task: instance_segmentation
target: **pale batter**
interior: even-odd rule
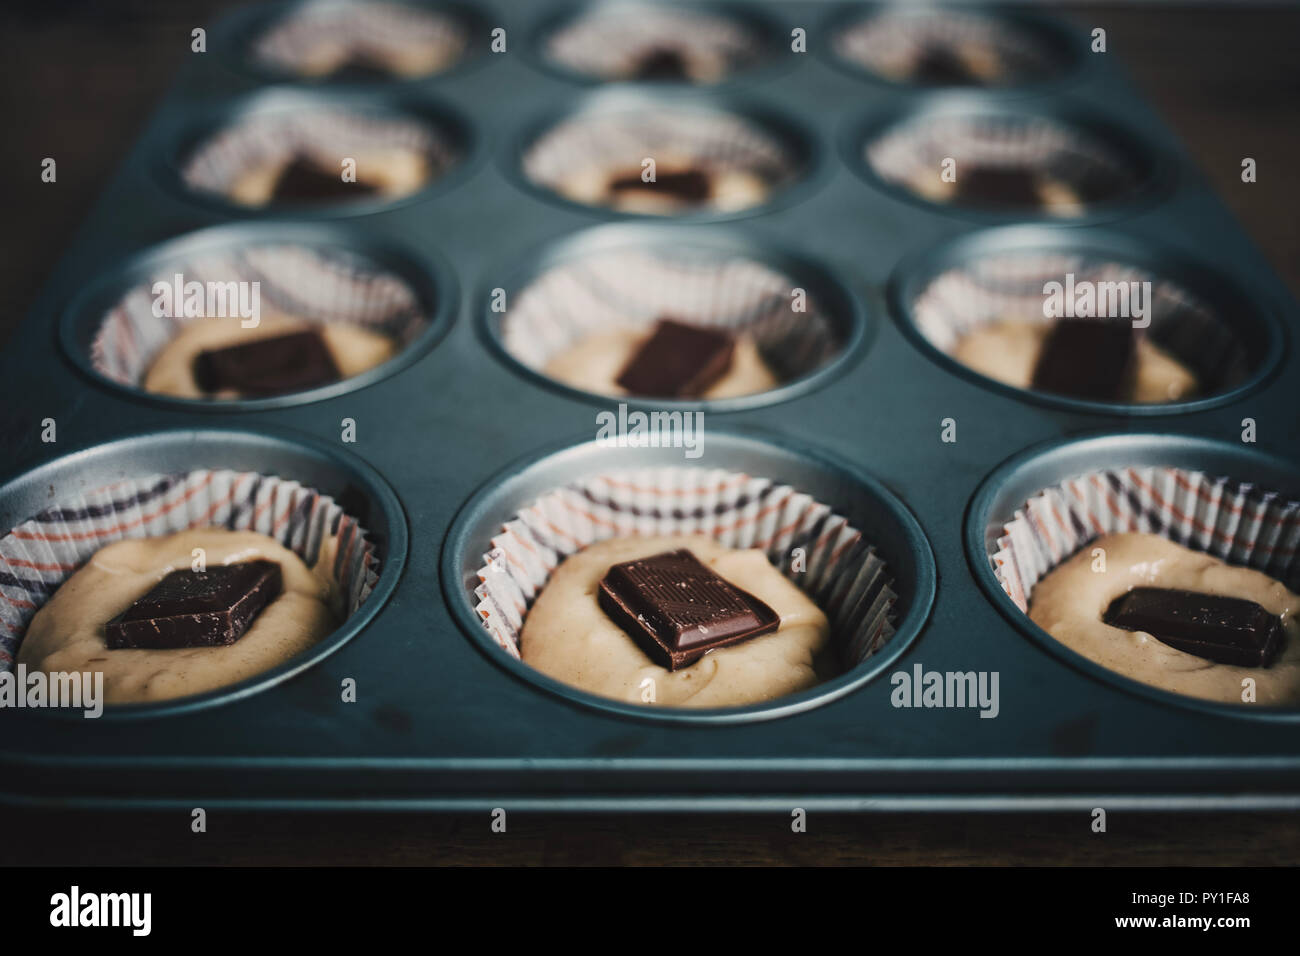
[[[365,184],[377,190],[379,198],[396,199],[418,191],[430,178],[429,159],[423,152],[405,147],[375,148],[332,156],[312,156],[311,161],[323,172],[337,174],[342,185],[343,158],[355,159],[356,185]],[[294,155],[290,154],[262,164],[249,167],[234,179],[227,191],[227,198],[241,205],[259,207],[274,201],[276,186],[282,173],[294,160]],[[357,198],[373,198],[375,194],[358,190]]]
[[[156,701],[197,694],[238,682],[271,669],[309,648],[337,628],[343,617],[342,598],[336,583],[311,571],[295,554],[268,537],[254,532],[196,528],[157,538],[124,540],[103,547],[66,581],[36,613],[19,648],[18,660],[31,670],[71,672],[103,672],[105,703],[114,704]],[[161,649],[108,649],[104,638],[105,624],[153,588],[169,572],[191,568],[193,548],[203,549],[208,567],[262,558],[278,562],[282,572],[283,592],[265,607],[238,641],[228,646]],[[316,567],[329,568],[331,561],[323,554]]]
[[[268,338],[314,328],[319,330],[342,378],[350,378],[386,362],[396,354],[398,347],[394,338],[356,323],[335,322],[317,325],[301,319],[279,314],[263,316],[256,328],[243,328],[239,317],[205,317],[193,319],[157,353],[145,375],[143,387],[148,392],[187,398],[208,398],[237,399],[240,395],[223,392],[212,394],[203,392],[195,378],[194,363],[200,352],[239,345],[260,338]]]
[[[645,340],[653,334],[653,325],[643,330],[625,328],[591,335],[552,357],[543,368],[544,374],[556,380],[583,390],[603,395],[618,396],[626,395],[627,391],[617,384],[617,379],[629,360]],[[702,394],[706,400],[748,395],[769,390],[778,386],[780,381],[764,361],[753,338],[744,334],[736,336],[731,365],[726,373]]]
[[[952,357],[976,372],[1017,388],[1031,389],[1034,370],[1044,342],[1051,329],[1050,322],[1027,322],[1007,319],[992,322],[969,333],[960,339],[951,353]],[[1187,400],[1198,391],[1198,379],[1188,368],[1145,336],[1139,336],[1136,345],[1136,371],[1128,401],[1141,404],[1155,404]]]
[[[1221,702],[1242,703],[1243,677],[1256,681],[1256,703],[1275,706],[1300,704],[1300,624],[1295,617],[1300,608],[1300,597],[1257,570],[1230,566],[1211,556],[1190,550],[1154,534],[1124,533],[1099,537],[1045,576],[1032,590],[1029,617],[1062,644],[1115,672],[1168,691]],[[1217,663],[1180,651],[1143,632],[1128,631],[1105,624],[1101,618],[1113,600],[1136,586],[1180,589],[1250,600],[1282,618],[1286,641],[1275,663],[1269,668],[1248,668]],[[1105,552],[1105,571],[1094,571],[1093,550],[1099,548]]]
[[[610,207],[623,212],[654,215],[672,215],[695,208],[705,208],[720,212],[737,211],[758,206],[767,200],[770,188],[766,180],[755,172],[740,168],[707,170],[710,183],[710,194],[701,202],[693,202],[656,187],[656,183],[645,183],[643,188],[614,190],[611,184],[631,176],[641,177],[641,168],[612,169],[606,165],[576,170],[555,186],[566,198],[580,203]],[[657,165],[657,176],[666,176],[695,168],[696,164],[684,160],[680,162],[661,161]]]
[[[526,618],[519,642],[523,662],[560,681],[598,695],[633,703],[646,703],[644,681],[653,681],[654,705],[695,708],[741,706],[770,700],[811,687],[824,678],[824,661],[830,640],[828,619],[816,605],[769,563],[762,551],[730,549],[703,535],[617,538],[597,543],[566,559],[553,574]],[[613,564],[684,548],[728,581],[756,596],[781,616],[778,631],[709,652],[694,664],[672,672],[654,663],[598,605],[596,594],[599,583]]]

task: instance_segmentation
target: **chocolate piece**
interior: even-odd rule
[[[644,182],[639,171],[612,179],[609,184],[610,191],[616,193],[643,190],[662,194],[689,203],[700,203],[706,201],[712,193],[711,179],[705,172],[695,169],[689,169],[681,171],[658,171],[654,182]]]
[[[1096,166],[1073,172],[1070,184],[1083,204],[1093,204],[1111,200],[1121,195],[1130,187],[1131,183],[1119,173],[1107,167]]]
[[[361,180],[347,182],[343,180],[341,170],[330,171],[298,155],[281,172],[274,187],[272,199],[277,202],[315,202],[362,198],[377,192],[376,187]]]
[[[385,82],[393,79],[393,71],[378,57],[365,50],[357,50],[352,53],[347,60],[341,63],[330,75],[333,80],[346,82]]]
[[[1128,320],[1088,318],[1064,318],[1055,322],[1039,354],[1031,383],[1033,388],[1062,395],[1102,401],[1118,401],[1129,397],[1136,361],[1136,335]]]
[[[636,79],[660,81],[682,81],[690,79],[685,61],[677,50],[666,47],[656,47],[647,52],[640,61],[634,74]]]
[[[957,199],[967,203],[981,205],[1032,207],[1041,205],[1037,174],[1031,169],[1020,166],[986,166],[974,165],[958,171],[956,179]]]
[[[964,85],[972,83],[974,79],[966,65],[956,53],[948,47],[932,46],[924,49],[912,67],[912,80],[916,83],[926,85]]]
[[[1103,615],[1104,623],[1128,630],[1146,632],[1171,647],[1214,662],[1245,667],[1269,667],[1276,659],[1285,640],[1280,618],[1250,600],[1175,589],[1138,587],[1115,599]]]
[[[651,335],[630,358],[615,381],[631,394],[645,397],[688,398],[699,397],[730,369],[735,345],[733,336],[726,331],[699,327],[668,319],[660,319]]]
[[[179,570],[168,574],[151,590],[105,626],[106,643],[110,649],[203,647],[234,644],[245,633],[255,618],[281,591],[282,575],[279,563],[267,560],[254,561],[217,566],[202,572]]]
[[[612,566],[599,584],[598,601],[603,611],[639,645],[655,662],[673,671],[695,662],[708,651],[778,630],[779,615],[759,599],[726,581],[684,548]]]
[[[201,351],[194,361],[194,372],[197,383],[204,392],[213,393],[232,390],[244,396],[263,397],[304,390],[338,381],[342,377],[320,332],[309,330],[262,338],[223,348]]]

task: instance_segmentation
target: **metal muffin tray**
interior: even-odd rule
[[[1060,74],[1020,88],[950,91],[880,81],[835,56],[830,37],[862,9],[826,3],[713,4],[754,24],[767,60],[714,86],[597,82],[543,62],[540,37],[581,7],[456,4],[473,25],[472,56],[445,74],[391,84],[269,83],[239,52],[266,9],[238,13],[212,32],[210,53],[193,56],[0,358],[0,427],[5,449],[0,529],[9,529],[64,497],[134,474],[230,466],[292,478],[334,496],[373,533],[384,567],[363,609],[308,656],[239,686],[176,702],[111,709],[97,721],[38,711],[0,711],[0,800],[39,806],[491,810],[866,810],[1277,807],[1300,806],[1300,711],[1212,705],[1154,690],[1099,668],[1056,645],[1012,605],[989,571],[988,537],[1030,493],[1085,469],[1147,463],[1199,468],[1300,496],[1300,472],[1294,452],[1300,367],[1291,348],[1300,310],[1111,55],[1089,52],[1087,29],[1004,11],[1049,36],[1064,54]],[[473,612],[474,573],[499,522],[528,497],[610,463],[683,463],[679,450],[614,451],[593,445],[598,413],[617,404],[551,382],[507,355],[491,305],[495,289],[516,290],[553,261],[618,244],[703,244],[747,253],[804,280],[842,332],[840,353],[822,369],[765,395],[680,406],[704,410],[708,441],[701,464],[786,481],[852,517],[887,559],[898,596],[893,639],[856,669],[807,693],[734,712],[659,710],[604,701],[532,673],[497,650]],[[429,328],[394,361],[359,378],[300,395],[230,405],[166,399],[104,380],[87,359],[96,319],[127,282],[178,251],[269,237],[356,248],[405,278],[429,309]],[[1224,395],[1172,406],[1114,407],[1034,396],[978,378],[938,353],[912,326],[911,300],[925,277],[980,251],[1018,247],[1103,250],[1164,272],[1231,309],[1252,358],[1251,375]],[[760,121],[787,141],[799,165],[797,180],[752,211],[653,218],[585,207],[541,192],[520,174],[520,153],[547,124],[578,112],[659,103],[723,109]],[[189,193],[177,181],[177,159],[200,132],[246,112],[345,102],[443,124],[462,154],[449,174],[399,202],[300,210],[249,210]],[[936,112],[1076,120],[1134,158],[1140,188],[1073,221],[928,204],[902,193],[865,168],[864,137]],[[895,708],[891,675],[922,670],[997,672],[1001,699],[994,720],[971,708]],[[797,26],[807,30],[809,52],[791,53],[786,39]],[[489,29],[505,27],[508,52],[488,53]],[[1258,443],[1242,444],[1243,418],[1257,421]],[[340,441],[342,420],[355,421],[356,443]],[[356,680],[356,702],[340,700],[344,679]],[[57,423],[57,442],[41,441],[43,420]],[[957,441],[941,440],[945,419],[955,421]]]

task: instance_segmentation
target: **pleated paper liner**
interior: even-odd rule
[[[810,293],[803,312],[793,311],[791,292],[802,283],[764,264],[738,254],[685,245],[613,250],[592,254],[551,267],[514,295],[502,323],[502,345],[511,356],[530,369],[541,372],[551,359],[591,335],[621,329],[650,329],[657,319],[666,317],[751,336],[768,366],[785,382],[805,376],[829,362],[843,346],[834,324]]]
[[[153,474],[122,481],[65,499],[0,536],[0,669],[10,670],[28,623],[54,591],[101,548],[118,540],[149,538],[197,528],[217,528],[264,533],[298,555],[309,566],[338,585],[345,616],[353,615],[371,594],[379,575],[379,560],[366,531],[331,498],[297,482],[263,474],[225,470],[198,470],[183,474]]]
[[[1086,473],[1038,492],[1017,509],[1005,526],[989,558],[1000,586],[1022,612],[1027,612],[1034,588],[1043,577],[1094,539],[1110,533],[1137,532],[1157,534],[1193,550],[1267,574],[1293,590],[1300,590],[1300,563],[1295,560],[1300,541],[1300,502],[1247,482],[1181,468],[1144,466],[1102,470]]]
[[[803,172],[796,152],[782,138],[753,120],[721,109],[678,106],[643,106],[621,110],[595,111],[573,115],[550,127],[527,146],[522,157],[522,171],[527,181],[563,196],[567,183],[594,170],[602,175],[641,174],[643,159],[654,158],[659,174],[684,164],[713,173],[739,172],[751,175],[764,182],[768,195],[792,183]],[[763,204],[768,200],[766,195],[746,204],[745,209]],[[683,206],[682,211],[709,206]]]
[[[1122,199],[1134,194],[1143,185],[1143,175],[1134,160],[1105,139],[1068,122],[1034,114],[974,114],[936,113],[907,119],[865,143],[863,154],[866,163],[884,182],[922,196],[917,184],[924,181],[939,181],[945,159],[955,159],[958,182],[965,170],[983,167],[1038,171],[1073,189],[1081,197],[1081,206],[1042,207],[1043,211],[1066,216],[1080,215],[1089,205]],[[962,205],[966,202],[956,197],[951,204]]]
[[[990,324],[1009,319],[1042,326],[1056,321],[1044,315],[1044,285],[1048,282],[1064,283],[1067,275],[1074,274],[1076,282],[1108,283],[1151,282],[1151,297],[1148,303],[1150,326],[1140,332],[1195,374],[1199,387],[1194,397],[1205,397],[1231,390],[1244,382],[1253,371],[1248,350],[1223,315],[1174,281],[1142,268],[1086,253],[1036,252],[1030,250],[986,255],[948,269],[930,280],[911,306],[915,328],[932,346],[949,355],[966,336]]]
[[[177,273],[187,282],[242,283],[258,282],[263,315],[278,311],[310,323],[350,323],[387,335],[402,347],[410,345],[428,326],[430,320],[414,290],[394,274],[347,250],[319,248],[289,243],[265,243],[225,249],[159,265],[148,279],[135,283],[105,315],[91,345],[91,366],[107,379],[123,385],[140,387],[157,353],[190,323],[204,321],[204,317],[155,313],[153,285],[157,281],[172,286]]]
[[[563,559],[596,542],[614,537],[704,534],[731,548],[757,548],[829,616],[834,650],[845,670],[861,663],[885,645],[894,634],[893,613],[896,597],[887,566],[862,534],[831,508],[790,486],[759,477],[717,469],[681,466],[619,471],[593,475],[547,493],[524,505],[490,542],[492,546],[477,574],[480,583],[475,590],[477,615],[503,653],[519,658],[519,635],[532,602]],[[793,571],[791,557],[795,548],[805,549],[806,571]]]
[[[252,40],[248,53],[252,62],[266,71],[301,78],[353,78],[354,72],[345,65],[354,58],[398,78],[432,75],[449,69],[462,57],[469,39],[467,27],[458,17],[442,11],[402,3],[377,0],[314,0],[294,7]]]
[[[611,81],[662,77],[643,75],[657,57],[665,57],[684,65],[687,81],[702,84],[721,82],[733,73],[759,63],[764,53],[764,43],[759,33],[741,19],[710,10],[655,6],[650,4],[615,2],[593,6],[549,33],[542,42],[546,58],[574,73],[602,80]]]
[[[182,184],[192,191],[229,199],[232,188],[245,174],[275,164],[287,163],[296,157],[314,158],[327,170],[341,170],[344,158],[357,160],[358,179],[364,179],[367,157],[406,153],[422,156],[426,167],[423,187],[448,172],[461,156],[451,137],[427,122],[402,116],[366,115],[357,110],[328,107],[309,107],[301,109],[254,112],[238,118],[199,142],[182,162],[180,173]]]
[[[1015,21],[994,14],[950,9],[886,9],[855,20],[838,30],[832,43],[835,54],[853,65],[894,82],[928,85],[915,71],[924,56],[932,51],[961,58],[967,55],[984,67],[984,75],[972,76],[969,85],[997,87],[1039,81],[1061,72],[1063,53],[1034,32]]]

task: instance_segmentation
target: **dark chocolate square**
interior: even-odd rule
[[[194,374],[200,389],[210,394],[233,390],[242,396],[265,397],[305,390],[338,381],[341,376],[326,342],[318,331],[307,330],[278,336],[257,338],[245,343],[200,352],[194,362]]]
[[[698,398],[730,369],[736,340],[728,331],[697,326],[670,319],[659,319],[653,333],[635,352],[620,373],[616,381],[631,394],[645,397]]]
[[[282,590],[282,573],[278,563],[265,559],[217,566],[201,572],[185,569],[169,573],[153,588],[105,626],[105,640],[110,649],[139,648],[159,649],[233,644],[244,634],[257,616]]]
[[[778,630],[780,619],[776,612],[759,599],[722,578],[684,548],[612,566],[599,585],[598,600],[602,609],[655,661],[671,671],[689,665],[714,648],[727,646]]]

